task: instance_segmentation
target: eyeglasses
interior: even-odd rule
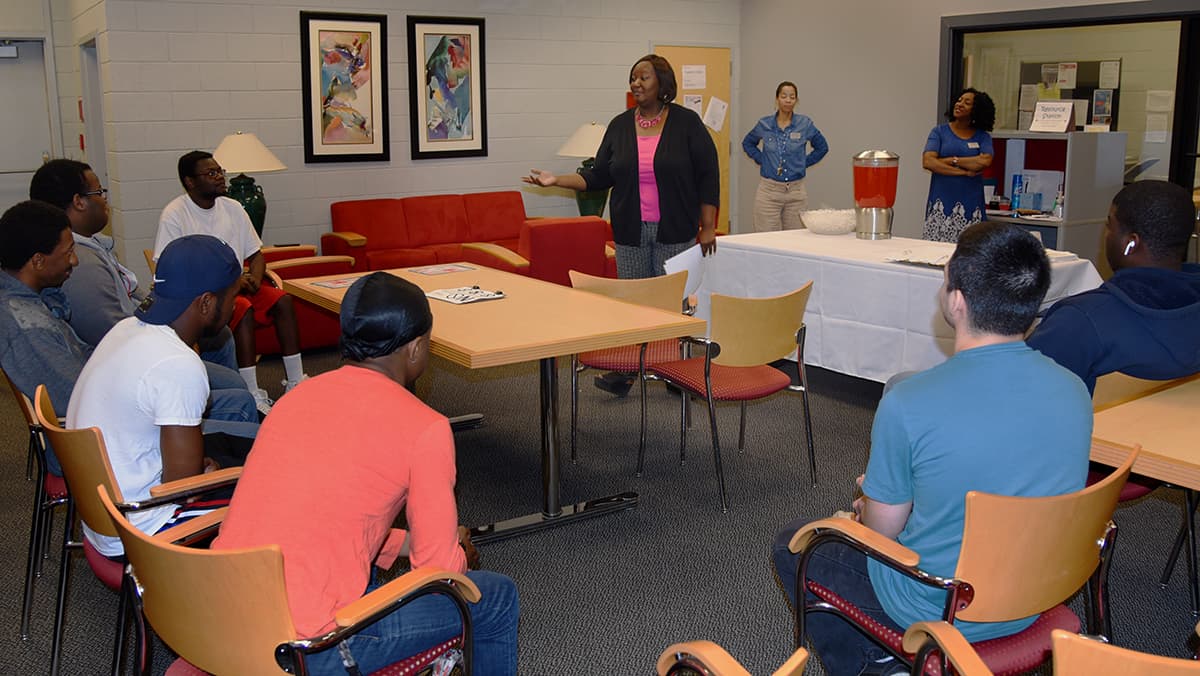
[[[108,188],[100,187],[98,189],[81,193],[82,195],[87,196],[101,196],[106,199],[109,192]]]
[[[225,172],[222,168],[215,168],[207,171],[201,172],[194,175],[197,177],[218,178],[216,177],[224,176]]]

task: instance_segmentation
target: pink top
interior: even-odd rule
[[[338,610],[361,597],[367,585],[372,561],[389,568],[408,538],[411,567],[434,566],[460,572],[466,571],[465,557],[458,543],[455,497],[455,446],[447,420],[388,377],[362,367],[344,366],[301,383],[278,404],[261,427],[236,488],[227,516],[211,549],[235,549],[275,544],[281,547],[289,606],[296,630],[301,637],[315,636],[334,628],[333,617]],[[351,419],[331,421],[330,412],[345,410],[348,402],[369,402],[355,407]],[[390,528],[401,508],[406,511],[408,532]]]
[[[659,222],[660,214],[658,190],[653,163],[655,151],[662,134],[650,136],[637,136],[639,191],[642,220],[648,222]]]

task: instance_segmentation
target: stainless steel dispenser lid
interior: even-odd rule
[[[899,155],[888,150],[865,150],[853,156],[854,164],[861,166],[884,166],[894,164],[898,164]]]

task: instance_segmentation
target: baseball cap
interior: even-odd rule
[[[172,240],[160,254],[154,275],[152,291],[135,311],[135,316],[149,324],[168,324],[178,318],[196,298],[206,292],[218,293],[224,291],[239,278],[243,270],[232,249],[220,239],[209,235],[189,235]]]

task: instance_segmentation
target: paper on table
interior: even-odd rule
[[[920,246],[900,251],[896,254],[884,257],[884,261],[934,266],[935,267],[944,267],[948,262],[953,252],[952,248],[948,250],[946,246]]]
[[[664,262],[665,273],[670,274],[685,270],[689,273],[685,287],[685,296],[691,296],[701,285],[705,271],[709,264],[710,259],[717,255],[716,252],[707,257],[702,255],[701,247],[697,244]]]

